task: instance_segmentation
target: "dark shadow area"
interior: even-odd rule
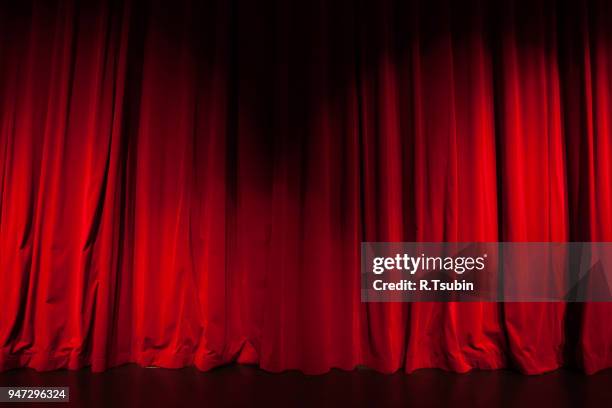
[[[128,365],[93,374],[89,369],[74,371],[63,370],[43,373],[28,369],[11,370],[0,374],[0,386],[70,386],[70,405],[91,407],[188,406],[355,406],[425,406],[429,407],[458,406],[487,407],[539,406],[570,407],[610,406],[612,402],[612,389],[608,386],[612,380],[612,369],[590,376],[564,369],[538,376],[526,376],[509,370],[487,371],[474,371],[464,375],[429,369],[420,370],[410,375],[400,372],[390,375],[364,369],[349,371],[333,370],[325,375],[309,376],[293,371],[274,374],[249,366],[230,365],[207,372],[201,372],[193,368],[171,369],[144,368],[133,365]]]

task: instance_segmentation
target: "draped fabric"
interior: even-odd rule
[[[365,241],[612,241],[612,6],[605,1],[575,1],[563,6],[552,1],[310,1],[109,1],[16,1],[0,6],[0,369],[26,366],[41,370],[90,366],[95,372],[126,362],[167,367],[193,365],[204,370],[231,362],[255,364],[270,372],[296,368],[310,374],[363,365],[385,372],[433,367],[456,371],[510,367],[532,375],[570,364],[590,373],[612,366],[612,305],[605,303],[360,303],[359,243]]]

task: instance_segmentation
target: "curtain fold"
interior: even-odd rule
[[[254,364],[271,371],[298,369],[310,374],[363,365],[385,372],[433,367],[460,372],[510,367],[532,375],[570,364],[590,373],[612,366],[612,306],[605,303],[360,303],[359,244],[363,241],[606,241],[612,239],[612,28],[612,6],[601,0],[559,5],[553,1],[297,1],[101,1],[28,1],[0,6],[0,370],[26,366],[41,370],[90,366],[95,372],[126,362],[167,367],[194,365],[203,370],[231,362]]]

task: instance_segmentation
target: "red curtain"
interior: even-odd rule
[[[89,365],[96,371],[127,362],[168,367],[194,365],[203,370],[229,362],[254,363],[267,370],[298,369],[310,374],[363,365],[386,372],[434,367],[457,371],[513,367],[526,373],[539,373],[565,365],[579,366],[589,373],[612,366],[612,304],[360,303],[359,244],[363,241],[612,241],[612,6],[603,0],[560,5],[552,1],[297,1],[38,1],[2,5],[0,16],[0,369],[27,366],[42,370]]]

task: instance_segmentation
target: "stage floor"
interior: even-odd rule
[[[351,372],[336,370],[321,376],[308,376],[294,371],[272,374],[253,367],[235,365],[223,367],[205,373],[192,368],[176,369],[144,368],[133,365],[128,365],[93,374],[87,369],[76,371],[64,370],[40,373],[30,369],[11,370],[0,374],[0,386],[70,386],[70,406],[104,407],[187,406],[213,407],[218,406],[370,406],[374,407],[395,406],[476,406],[489,407],[506,406],[529,407],[612,406],[612,369],[590,376],[571,370],[560,370],[540,376],[525,376],[512,371],[476,371],[466,374],[457,374],[436,370],[421,370],[409,375],[402,373],[386,375],[362,368]]]

